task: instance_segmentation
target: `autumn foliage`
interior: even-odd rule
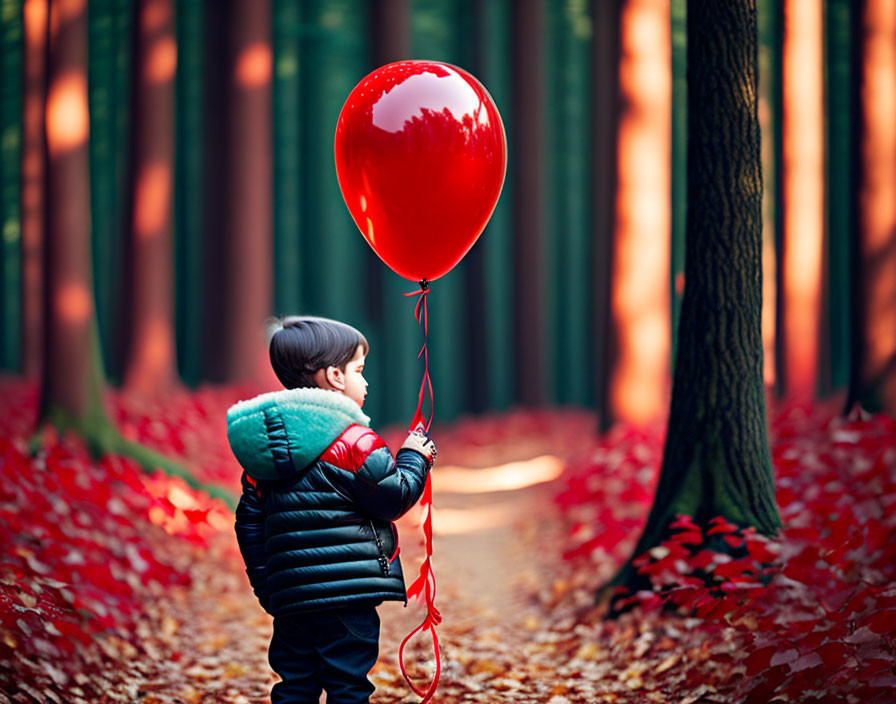
[[[25,691],[41,701],[54,698],[49,683],[68,688],[73,701],[97,701],[106,691],[104,675],[116,681],[131,658],[146,655],[158,633],[165,631],[164,597],[171,585],[189,585],[193,562],[202,558],[210,537],[232,526],[232,512],[221,502],[191,489],[181,480],[158,473],[147,475],[131,460],[110,455],[93,462],[81,441],[72,434],[51,440],[35,458],[25,452],[25,439],[36,416],[37,392],[31,384],[4,381],[0,433],[0,535],[4,547],[0,563],[0,692]],[[130,426],[128,408],[122,400],[111,400],[124,429],[135,438],[184,449],[203,438],[196,428],[214,428],[214,422],[191,426],[193,403],[175,407],[175,414],[142,418]],[[224,474],[214,462],[221,437],[198,456],[210,462],[198,464],[208,476],[219,478]],[[175,436],[169,423],[155,419],[176,417],[181,429]],[[209,403],[198,418],[216,408]]]
[[[640,430],[620,426],[597,438],[581,441],[588,418],[565,411],[516,412],[463,421],[439,431],[440,460],[472,467],[543,453],[547,441],[562,449],[578,448],[536,522],[524,520],[519,539],[530,541],[546,568],[547,581],[529,585],[522,640],[489,638],[496,616],[481,616],[475,628],[447,623],[443,701],[515,701],[525,693],[553,704],[593,701],[768,702],[894,701],[896,689],[893,665],[896,648],[896,517],[896,423],[884,416],[840,418],[832,408],[789,406],[770,413],[777,496],[784,527],[779,537],[770,540],[718,517],[702,527],[679,515],[666,542],[635,560],[652,589],[618,595],[619,617],[607,621],[593,594],[628,557],[646,517],[660,465],[663,428]],[[179,677],[192,657],[178,628],[187,629],[189,616],[172,610],[172,594],[203,587],[217,571],[250,596],[232,536],[232,512],[224,504],[162,473],[146,474],[132,461],[109,455],[95,462],[75,436],[57,437],[33,458],[24,446],[36,413],[37,389],[16,379],[0,381],[0,541],[0,701],[175,701],[147,691],[149,682]],[[125,435],[181,458],[202,481],[236,490],[240,471],[227,448],[223,418],[227,406],[249,390],[205,388],[148,404],[112,393],[107,400],[110,413]],[[408,693],[386,659],[379,673],[380,702],[406,701]],[[262,693],[269,685],[264,674],[238,663],[229,665]],[[238,683],[230,699],[194,682],[195,701],[240,701]],[[220,657],[226,660],[235,641],[223,641]],[[502,642],[517,644],[501,655]],[[245,619],[261,613],[247,608]]]
[[[767,539],[748,527],[743,531],[720,516],[699,527],[689,516],[679,516],[671,526],[671,536],[661,545],[634,559],[640,573],[649,576],[652,589],[620,596],[617,607],[637,607],[640,618],[653,611],[658,619],[675,613],[693,628],[703,630],[737,646],[712,658],[724,673],[712,688],[727,692],[730,700],[763,703],[771,701],[893,701],[896,696],[894,657],[896,650],[896,519],[892,511],[896,496],[896,424],[885,415],[844,419],[827,410],[793,406],[780,410],[772,424],[772,444],[777,496],[784,527],[778,539]],[[580,518],[571,524],[571,544],[565,555],[579,571],[596,558],[617,562],[643,522],[659,463],[660,441],[655,435],[619,429],[601,440],[571,473],[566,490],[556,498],[568,516]]]

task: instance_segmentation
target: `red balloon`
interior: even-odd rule
[[[398,274],[413,281],[438,279],[454,267],[476,241],[493,212],[503,184],[506,167],[506,141],[502,121],[492,98],[475,77],[458,67],[441,62],[413,60],[388,64],[367,75],[350,93],[340,113],[335,134],[335,159],[338,182],[348,208],[360,231],[379,257]]]

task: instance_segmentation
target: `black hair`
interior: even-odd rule
[[[350,325],[326,318],[302,316],[288,316],[274,319],[269,320],[269,353],[272,367],[280,381],[287,389],[317,387],[314,376],[318,370],[334,366],[344,371],[346,365],[356,354],[358,346],[362,346],[364,355],[368,353],[369,346],[367,340],[360,332]]]

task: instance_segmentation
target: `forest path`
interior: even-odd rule
[[[546,533],[559,528],[552,499],[563,464],[556,456],[542,455],[535,458],[482,469],[441,468],[434,471],[433,499],[434,567],[437,584],[436,605],[444,619],[438,629],[442,656],[442,674],[438,702],[502,701],[501,690],[509,701],[528,701],[521,690],[529,688],[536,673],[530,672],[523,650],[543,621],[539,606],[532,597],[538,590],[551,587],[551,561],[560,557],[543,549]],[[398,670],[397,653],[402,638],[421,622],[425,612],[421,606],[391,602],[379,607],[382,621],[381,656],[372,676],[379,690],[372,701],[395,703],[416,701]],[[405,651],[405,665],[414,676],[417,687],[426,688],[434,666],[429,631],[418,634]],[[401,550],[407,583],[415,578],[424,552],[418,540]],[[406,544],[419,533],[413,513],[399,524]]]

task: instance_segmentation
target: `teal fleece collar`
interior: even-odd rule
[[[364,414],[356,403],[339,392],[317,388],[300,388],[267,393],[234,404],[227,410],[227,435],[234,455],[249,475],[256,479],[266,480],[283,478],[311,464],[349,426],[355,424],[369,426],[370,418]]]

